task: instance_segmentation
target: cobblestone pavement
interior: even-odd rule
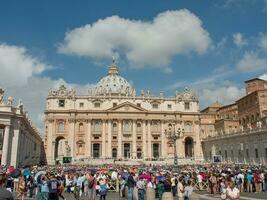
[[[267,198],[267,193],[256,193],[258,194],[252,193],[242,193],[241,196],[241,200],[266,200]],[[196,199],[203,200],[217,200],[221,198],[219,197],[221,196],[217,195],[214,197],[213,197],[205,192],[197,192],[197,194],[198,198]],[[120,198],[118,193],[113,192],[109,192],[106,198],[106,200],[127,200],[124,198]],[[65,200],[75,200],[74,195],[72,194],[64,193]],[[83,196],[79,199],[82,200],[88,200],[88,198]],[[29,199],[25,198],[25,200],[32,200],[36,198]],[[99,200],[99,198],[98,196],[96,200]],[[176,200],[178,200],[178,198],[173,199]],[[192,200],[194,200],[193,198]]]

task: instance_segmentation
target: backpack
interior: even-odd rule
[[[164,186],[170,188],[171,186],[171,180],[170,179],[166,179],[164,182]]]
[[[51,189],[53,190],[57,190],[58,188],[58,183],[56,181],[52,181],[51,184]]]
[[[94,180],[89,181],[88,186],[88,188],[91,188],[89,189],[93,188],[95,182],[95,178],[92,179]]]

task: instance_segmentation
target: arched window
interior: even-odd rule
[[[65,128],[65,125],[63,121],[59,121],[58,124],[58,130],[57,128],[58,132],[59,133],[63,133]]]
[[[142,132],[142,126],[140,122],[138,123],[137,124],[137,132]]]
[[[130,120],[124,120],[123,123],[123,131],[128,132],[130,132],[132,129],[132,124]]]
[[[101,125],[102,127],[101,120],[95,120],[94,123],[93,129],[94,128],[93,130],[97,132],[100,132],[101,130]]]
[[[118,149],[114,148],[112,150],[112,158],[117,158],[117,150]]]
[[[78,155],[86,153],[84,152],[85,150],[85,142],[81,140],[80,139],[77,143],[77,153]]]
[[[116,122],[115,121],[112,125],[112,130],[113,132],[117,132],[118,131],[118,127]]]
[[[185,125],[185,129],[184,127],[185,132],[192,132],[192,123],[190,122],[186,122]]]
[[[160,125],[159,121],[153,120],[152,123],[151,131],[154,132],[160,132]]]
[[[80,123],[79,126],[79,132],[84,132],[84,127],[83,123]]]

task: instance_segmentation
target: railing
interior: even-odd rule
[[[229,138],[242,135],[248,135],[252,134],[265,132],[267,131],[267,127],[265,127],[261,128],[247,129],[242,131],[236,132],[227,132],[229,133],[223,132],[223,134],[213,136],[205,138],[204,140],[203,138],[203,141],[216,140],[216,139]]]

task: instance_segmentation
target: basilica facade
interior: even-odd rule
[[[61,161],[64,156],[69,156],[75,160],[84,159],[113,158],[111,159],[156,160],[162,160],[174,157],[174,144],[166,135],[166,131],[171,130],[174,132],[180,128],[181,134],[176,143],[178,158],[188,158],[203,159],[200,137],[200,117],[198,99],[195,94],[186,87],[183,92],[176,91],[174,95],[167,98],[161,90],[158,96],[153,96],[150,92],[142,90],[138,96],[132,85],[120,75],[114,59],[108,70],[108,74],[99,81],[94,87],[89,89],[87,94],[76,94],[75,89],[69,89],[62,85],[55,90],[50,90],[47,98],[45,114],[45,148],[48,164],[53,164],[57,161]]]

